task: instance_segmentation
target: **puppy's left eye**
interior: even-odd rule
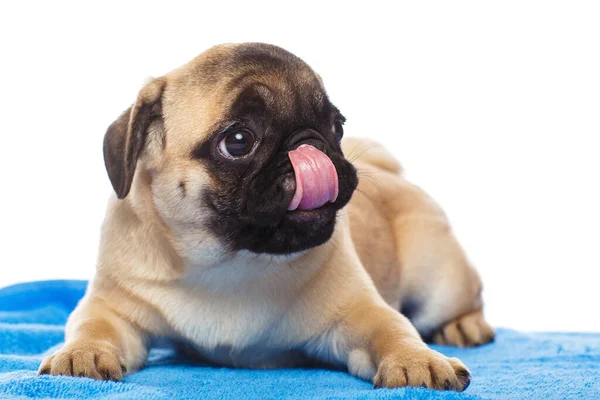
[[[241,157],[248,154],[253,149],[255,142],[254,134],[248,130],[245,129],[239,130],[229,134],[219,143],[219,149],[221,153],[227,157],[234,158]]]
[[[343,127],[344,121],[342,118],[336,118],[333,125],[332,129],[339,143],[342,140],[344,133]]]

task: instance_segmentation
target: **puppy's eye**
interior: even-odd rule
[[[221,153],[227,157],[234,158],[241,157],[248,154],[254,148],[255,140],[254,135],[248,130],[239,130],[229,134],[219,143],[219,149]]]
[[[342,139],[344,134],[343,126],[344,120],[340,118],[336,118],[336,120],[335,120],[332,128],[335,135],[339,143]]]

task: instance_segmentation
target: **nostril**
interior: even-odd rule
[[[281,186],[284,193],[288,194],[289,193],[293,194],[294,193],[296,188],[296,184],[293,173],[289,174],[287,174],[287,175],[284,179]]]
[[[285,147],[288,151],[294,150],[303,144],[307,144],[312,146],[325,153],[327,153],[326,151],[327,147],[323,139],[321,134],[315,130],[311,129],[304,129],[293,132],[289,137]]]
[[[327,150],[327,146],[321,141],[317,139],[308,139],[300,142],[294,144],[294,145],[289,151],[297,150],[300,146],[307,145],[309,145],[317,149],[323,153],[328,154]]]

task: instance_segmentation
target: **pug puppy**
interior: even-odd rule
[[[167,337],[208,362],[234,367],[269,368],[309,365],[316,362],[346,369],[353,375],[373,382],[375,387],[423,386],[436,389],[462,391],[469,385],[470,373],[462,362],[429,349],[422,338],[446,345],[473,346],[492,341],[493,331],[483,319],[480,280],[454,236],[443,212],[424,192],[404,179],[399,164],[379,145],[367,140],[342,140],[344,117],[330,101],[320,78],[303,60],[272,44],[220,44],[163,77],[150,80],[141,90],[134,104],[109,127],[103,143],[106,169],[116,195],[110,200],[102,230],[97,270],[86,294],[67,321],[65,346],[42,361],[38,373],[118,380],[144,366],[152,337]]]

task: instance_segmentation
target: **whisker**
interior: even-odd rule
[[[359,141],[350,152],[347,156],[346,154],[346,158],[349,159],[354,152],[360,145],[362,142],[363,141]]]
[[[287,260],[286,260],[289,267],[295,272],[296,272],[296,270],[293,266],[289,259]]]
[[[340,250],[339,249],[337,241],[332,237],[330,240],[331,245],[333,248],[335,252],[339,252],[341,254]]]
[[[266,265],[261,271],[262,272],[263,272],[268,269],[270,265],[271,265],[273,261],[275,256],[272,255],[269,261]]]
[[[369,200],[373,202],[373,200],[367,193],[362,190],[358,188],[356,188],[356,191],[361,194],[368,198]]]
[[[376,178],[372,177],[367,177],[365,176],[360,178],[364,178],[364,181],[367,182],[371,184],[379,190],[380,189],[379,186],[380,183]]]
[[[363,155],[368,151],[369,151],[376,147],[375,146],[371,146],[363,151],[355,157],[349,161],[353,162],[355,161]]]
[[[379,186],[379,182],[377,178],[372,176],[363,176],[359,174],[359,178],[364,178],[364,182],[365,181],[369,183],[375,187],[379,193],[380,199],[382,198],[382,194],[381,189]],[[359,190],[358,187],[357,190]]]
[[[355,213],[351,213],[351,212],[344,209],[343,212],[338,212],[338,216],[341,217],[355,215]],[[340,219],[340,222],[345,221],[342,219]]]

